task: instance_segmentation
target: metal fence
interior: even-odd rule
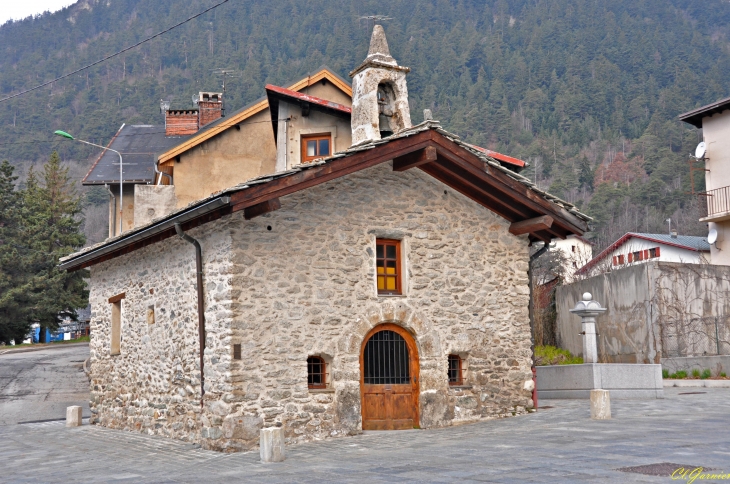
[[[707,217],[721,213],[726,213],[730,211],[730,186],[728,186],[710,190],[701,193],[701,197],[706,198],[707,213]]]
[[[696,318],[684,320],[665,321],[660,323],[663,353],[667,357],[686,357],[699,356],[730,355],[730,316]]]

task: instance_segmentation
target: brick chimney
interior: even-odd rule
[[[199,127],[203,127],[207,124],[216,120],[223,116],[223,93],[200,92],[198,100],[199,114]]]
[[[200,92],[197,102],[198,108],[188,109],[169,109],[169,103],[163,106],[165,117],[165,132],[166,136],[181,136],[194,134],[202,127],[218,119],[223,116],[223,106],[222,93]]]
[[[198,109],[184,109],[180,110],[176,109],[169,109],[165,111],[165,136],[175,136],[190,135],[195,133],[199,130],[198,117]]]

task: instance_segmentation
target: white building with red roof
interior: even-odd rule
[[[577,271],[576,275],[589,277],[632,265],[643,263],[650,260],[699,264],[710,260],[710,245],[705,237],[678,235],[674,232],[670,234],[628,233],[606,248]]]

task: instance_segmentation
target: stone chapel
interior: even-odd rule
[[[528,269],[530,243],[583,234],[590,219],[570,204],[539,189],[510,164],[450,133],[429,116],[414,126],[409,109],[406,77],[409,71],[391,56],[382,26],[375,26],[366,60],[352,71],[352,108],[274,86],[266,86],[272,121],[268,126],[276,142],[278,169],[195,201],[61,260],[64,270],[90,269],[91,334],[90,359],[92,423],[118,429],[135,430],[199,443],[206,448],[229,452],[255,448],[262,427],[284,427],[287,443],[357,434],[363,430],[430,428],[522,414],[532,407]],[[335,137],[351,142],[340,149],[329,149]]]

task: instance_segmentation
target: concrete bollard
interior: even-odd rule
[[[74,427],[82,425],[82,406],[69,406],[66,410],[66,427]]]
[[[271,428],[265,428],[260,430],[260,460],[265,463],[270,462],[281,462],[285,460],[284,435],[284,431],[282,428],[275,427]]]
[[[611,419],[611,412],[610,395],[608,390],[598,389],[594,389],[590,391],[591,419],[602,420]]]

